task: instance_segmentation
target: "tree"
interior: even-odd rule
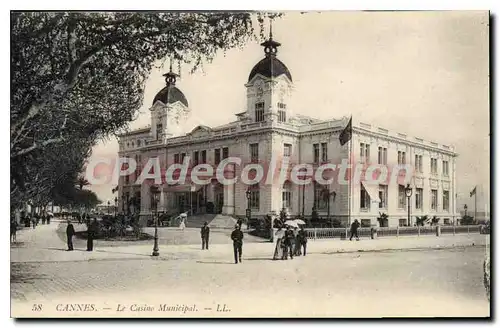
[[[424,226],[425,224],[428,220],[428,215],[424,215],[426,216],[417,217],[416,220],[416,225],[419,226]]]
[[[438,216],[433,216],[432,220],[431,221],[431,225],[437,225],[439,222],[440,218],[436,217]]]
[[[15,201],[19,203],[31,195],[26,189],[35,189],[51,178],[30,171],[38,164],[46,162],[53,157],[55,148],[65,155],[65,149],[75,143],[86,144],[80,155],[86,158],[91,147],[96,141],[124,129],[142,104],[145,81],[154,65],[169,57],[190,64],[195,69],[213,58],[218,50],[226,50],[243,44],[254,32],[251,13],[202,12],[144,13],[13,12],[11,16],[11,165],[11,196],[19,197]],[[257,14],[259,25],[263,23],[263,14]],[[57,174],[47,167],[47,175]],[[45,188],[49,190],[52,186],[50,182]]]
[[[388,215],[385,213],[383,213],[379,212],[379,217],[377,218],[380,227],[387,227],[388,225]]]
[[[471,225],[475,224],[475,220],[474,217],[467,215],[463,215],[460,222],[461,225]]]

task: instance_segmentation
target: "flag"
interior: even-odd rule
[[[352,134],[352,115],[347,125],[341,133],[339,137],[339,139],[341,146],[344,146],[347,142],[351,140]]]
[[[470,197],[473,197],[471,196],[476,195],[476,186],[470,193]]]

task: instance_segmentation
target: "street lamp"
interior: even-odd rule
[[[410,186],[410,184],[407,184],[407,187],[405,188],[405,192],[408,199],[408,226],[411,226],[411,198],[413,190]]]
[[[248,227],[250,223],[251,215],[250,203],[251,193],[250,188],[248,188],[246,192],[247,204],[246,214],[247,220],[247,227]]]
[[[154,185],[150,187],[150,191],[153,196],[152,198],[153,202],[152,206],[154,211],[153,216],[153,217],[155,224],[154,246],[153,249],[152,256],[159,256],[158,235],[158,227],[157,206],[157,196],[159,192],[158,187]]]
[[[467,210],[468,208],[466,203],[464,206],[464,210],[465,214],[464,212],[465,215],[463,216],[467,216]]]
[[[125,199],[126,201],[125,195],[122,195],[122,212],[125,216],[126,213],[125,212]]]

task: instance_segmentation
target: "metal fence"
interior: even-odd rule
[[[420,226],[418,227],[380,227],[375,229],[376,233],[376,237],[393,237],[406,236],[437,235],[438,226]],[[305,229],[308,239],[316,240],[317,239],[343,239],[350,238],[351,233],[349,228],[307,228]],[[439,226],[440,232],[442,234],[463,234],[480,233],[481,229],[481,225],[471,225],[467,226]],[[358,228],[358,234],[360,238],[371,238],[371,228]]]

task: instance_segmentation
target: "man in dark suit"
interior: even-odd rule
[[[72,224],[70,220],[68,220],[68,223],[66,231],[67,239],[67,243],[68,247],[67,251],[73,251],[73,243],[72,239],[75,234],[74,226]]]
[[[238,259],[241,264],[242,260],[242,250],[243,238],[243,234],[239,225],[236,225],[231,235],[231,238],[233,242],[233,246],[234,254],[235,264],[238,264]]]
[[[210,229],[207,222],[206,221],[201,229],[202,248],[203,251],[205,249],[208,250],[209,237]]]
[[[303,256],[306,256],[307,240],[307,234],[303,226],[302,226],[299,231],[298,234],[300,245],[298,245],[300,251],[300,247],[304,248],[303,249]]]
[[[293,258],[294,252],[295,236],[293,231],[289,225],[285,233],[285,248],[286,248],[283,254],[284,259],[287,260],[289,255],[292,260]]]
[[[93,241],[96,237],[98,232],[98,225],[97,220],[95,217],[92,222],[89,226],[87,230],[87,251],[93,251]]]
[[[359,242],[359,240],[358,229],[360,225],[358,220],[356,218],[353,223],[351,225],[351,232],[350,241],[351,239],[351,242],[354,235]]]

